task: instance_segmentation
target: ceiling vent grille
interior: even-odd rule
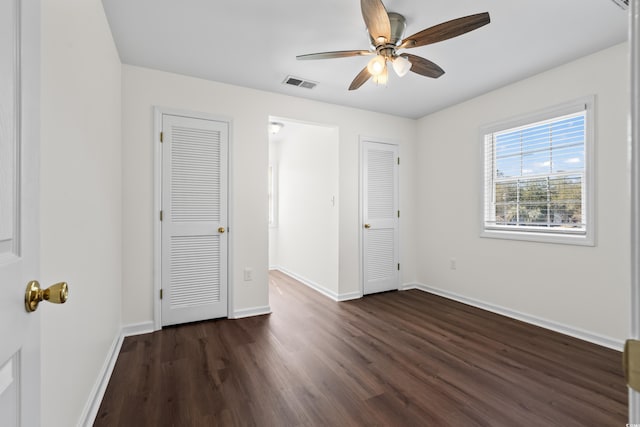
[[[629,0],[611,0],[621,8],[625,10],[627,10],[629,7]]]
[[[317,84],[318,83],[291,76],[287,76],[283,82],[283,84],[285,84],[304,88],[309,89],[313,89]]]

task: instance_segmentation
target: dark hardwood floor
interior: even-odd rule
[[[278,271],[271,274],[270,295],[271,315],[235,320],[216,320],[166,328],[159,332],[126,338],[94,425],[99,426],[350,426],[624,426],[627,421],[627,392],[621,372],[621,353],[416,290],[380,294],[337,304]]]

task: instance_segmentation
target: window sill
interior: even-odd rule
[[[556,244],[560,244],[584,246],[595,246],[595,242],[591,233],[576,235],[578,234],[556,234],[536,232],[526,232],[507,230],[484,229],[479,236],[483,238],[488,238],[525,241]]]

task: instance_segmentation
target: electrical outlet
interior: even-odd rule
[[[451,258],[450,261],[450,269],[452,270],[456,270],[457,268],[457,262],[456,258]]]
[[[252,281],[253,279],[253,269],[251,268],[245,268],[244,271],[244,281]]]

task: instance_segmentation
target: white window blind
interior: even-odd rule
[[[552,116],[541,120],[539,114],[534,121],[520,120],[523,124],[484,132],[484,233],[496,232],[501,237],[511,238],[507,234],[518,234],[521,238],[528,239],[523,235],[559,236],[586,237],[589,227],[589,187],[588,170],[589,110],[587,102],[572,108],[570,113],[554,111],[547,113]]]

